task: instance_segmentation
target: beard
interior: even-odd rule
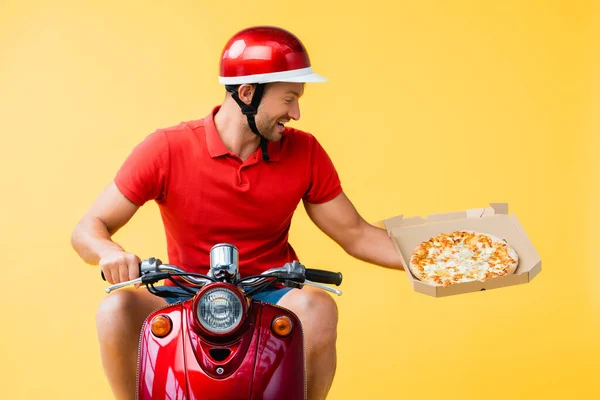
[[[262,120],[261,118],[260,120],[255,118],[256,125],[259,132],[266,140],[271,141],[276,141],[281,140],[282,134],[278,125],[277,124],[277,120],[282,118]]]

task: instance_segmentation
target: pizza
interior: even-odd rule
[[[483,281],[490,278],[502,276],[514,273],[518,265],[518,256],[514,249],[504,240],[492,235],[468,231],[455,231],[437,235],[419,244],[412,254],[409,267],[413,275],[423,282],[446,287],[454,283],[474,281]]]

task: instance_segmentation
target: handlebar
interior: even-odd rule
[[[239,279],[232,283],[242,286],[244,291],[251,290],[263,285],[266,280],[274,278],[288,286],[301,288],[304,285],[314,286],[334,293],[338,295],[343,294],[340,290],[319,284],[320,283],[332,284],[339,286],[342,281],[342,274],[323,270],[313,269],[307,269],[296,260],[281,267],[269,269],[261,274],[256,276]],[[172,276],[177,276],[191,284],[197,286],[202,286],[207,283],[217,281],[212,277],[200,274],[187,272],[176,266],[162,263],[159,259],[151,258],[140,262],[140,277],[136,279],[119,283],[111,286],[106,289],[107,293],[120,288],[138,283],[147,284],[155,283],[161,280],[170,278]],[[106,281],[103,271],[101,271],[101,278]]]

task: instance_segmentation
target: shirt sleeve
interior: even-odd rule
[[[169,145],[164,131],[158,130],[148,136],[140,143],[135,147],[116,174],[115,179],[115,183],[119,190],[131,201],[136,205],[141,206],[148,201],[153,200],[161,201],[165,199],[167,190],[169,165],[170,158],[169,151]]]
[[[315,204],[326,202],[333,199],[343,191],[340,179],[336,170],[330,158],[324,149],[317,140],[313,137],[313,142],[311,146],[310,171],[310,184],[308,189],[303,198],[304,201]]]

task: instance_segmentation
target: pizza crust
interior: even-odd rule
[[[419,280],[437,286],[448,286],[455,283],[479,280],[484,281],[490,278],[511,274],[515,272],[518,266],[519,259],[515,250],[508,242],[493,235],[471,231],[462,230],[439,234],[419,244],[412,253],[409,265],[410,272]]]

